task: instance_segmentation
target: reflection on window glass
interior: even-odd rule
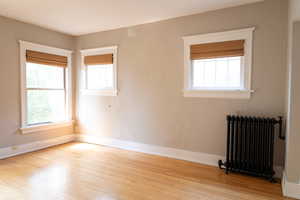
[[[30,63],[26,63],[26,77],[27,99],[27,124],[31,125],[36,124],[46,123],[53,122],[64,121],[66,117],[65,108],[65,90],[64,83],[65,69],[62,67],[58,67],[39,64]]]
[[[28,124],[34,124],[52,122],[63,121],[65,118],[65,94],[63,90],[31,90],[27,91],[27,101]]]
[[[91,65],[87,66],[87,89],[109,89],[113,88],[113,66],[112,64],[109,64],[105,65]]]
[[[193,60],[192,67],[193,65],[192,74],[192,88],[212,88],[219,89],[217,88],[224,89],[241,89],[242,85],[241,84],[241,57],[229,57],[227,58],[206,59],[198,60]]]
[[[64,68],[62,67],[58,67],[50,66],[39,64],[31,63],[27,63],[26,66],[26,72],[27,88],[44,88],[63,89],[64,87]]]

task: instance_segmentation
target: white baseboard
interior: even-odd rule
[[[226,159],[222,156],[217,155],[198,152],[195,152],[179,149],[159,146],[146,144],[127,141],[120,140],[109,138],[97,138],[85,135],[71,134],[51,139],[45,140],[19,145],[2,148],[0,148],[0,159],[6,158],[17,155],[38,150],[57,145],[77,140],[81,142],[103,145],[118,148],[140,152],[168,157],[183,160],[214,166],[218,166],[218,160],[222,160]],[[274,169],[276,173],[274,177],[282,178],[282,167],[278,166],[275,166]]]
[[[0,148],[0,159],[2,159],[17,155],[26,153],[38,150],[43,149],[48,147],[57,145],[73,141],[76,139],[75,134],[69,134],[71,135],[67,135],[46,140],[38,141],[30,143],[13,146],[2,148]]]
[[[282,189],[283,193],[284,196],[293,198],[298,199],[300,199],[300,184],[288,182],[287,179],[286,175],[283,171],[282,185]]]
[[[177,159],[190,161],[209,165],[216,166],[217,166],[218,162],[218,160],[223,159],[224,159],[224,157],[217,155],[210,154],[197,152],[188,151],[179,149],[172,148],[153,145],[146,144],[127,141],[114,139],[110,138],[97,138],[89,136],[83,135],[78,135],[77,139],[78,141],[90,143],[102,145],[113,147],[145,153],[163,156]]]
[[[195,152],[179,149],[159,146],[146,144],[127,141],[110,138],[98,138],[81,134],[77,134],[77,141],[83,142],[102,145],[107,146],[134,151],[151,154],[163,156],[177,159],[189,161],[212,166],[218,166],[218,160],[225,160],[225,157],[218,155],[203,153],[199,152]],[[274,166],[275,176],[277,178],[282,178],[282,166]]]
[[[274,177],[277,178],[282,179],[283,173],[283,167],[281,166],[276,166],[275,164],[274,169],[275,173]]]

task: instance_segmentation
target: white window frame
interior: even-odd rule
[[[41,131],[63,127],[73,126],[72,113],[72,58],[71,60],[72,51],[43,45],[19,40],[20,48],[20,81],[21,103],[21,125],[20,132],[23,134],[31,133]],[[49,123],[45,124],[33,125],[28,125],[27,120],[27,104],[26,73],[26,50],[38,51],[39,52],[58,55],[67,57],[68,64],[67,65],[65,77],[66,101],[66,119],[65,121]]]
[[[213,33],[188,36],[183,37],[184,43],[184,88],[183,93],[184,97],[194,97],[217,98],[224,98],[245,99],[249,99],[253,90],[251,90],[251,81],[252,59],[253,33],[256,27],[241,29],[237,30],[222,32]],[[192,62],[190,58],[190,49],[191,45],[198,44],[203,44],[208,43],[230,41],[234,40],[245,40],[245,44],[244,55],[241,61],[241,81],[244,89],[210,89],[192,88]]]
[[[81,94],[84,95],[108,96],[116,96],[118,95],[117,82],[117,55],[118,47],[116,46],[109,46],[107,47],[96,48],[90,49],[85,49],[80,51],[81,53],[81,80],[82,84]],[[88,89],[87,86],[87,68],[84,63],[84,57],[87,56],[98,55],[102,55],[104,54],[113,54],[113,87],[110,89]]]

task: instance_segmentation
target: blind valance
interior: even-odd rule
[[[211,43],[201,44],[191,45],[190,50],[190,56],[191,60],[204,59],[218,58],[227,57],[244,56],[244,40],[236,40],[234,41],[230,41]]]
[[[103,55],[99,55],[85,56],[84,59],[84,64],[87,65],[100,65],[109,64],[113,64],[113,54],[101,54]]]
[[[67,57],[53,54],[44,53],[30,50],[26,50],[26,61],[29,62],[40,64],[56,66],[61,67],[67,67],[68,61]]]

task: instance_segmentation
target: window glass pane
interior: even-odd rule
[[[193,76],[193,86],[196,87],[200,87],[205,84],[204,78],[205,74],[205,71],[204,62],[198,61],[200,60],[196,60],[194,61]]]
[[[65,91],[63,90],[28,90],[27,93],[27,116],[28,124],[33,124],[50,122],[54,122],[61,121],[65,120]]]
[[[109,65],[91,65],[87,66],[87,88],[90,89],[100,89],[113,88],[113,65],[111,64],[107,64]]]
[[[213,87],[215,82],[215,62],[210,60],[209,61],[205,61],[204,64],[204,72],[205,70],[204,77],[204,85],[202,86],[209,87]]]
[[[229,59],[228,69],[228,73],[229,79],[228,77],[229,82],[228,85],[232,87],[239,87],[240,85],[240,60],[238,59]]]
[[[26,63],[26,74],[27,88],[44,88],[63,89],[64,87],[64,68],[60,67],[49,66],[40,64],[30,63]]]
[[[229,89],[241,89],[241,57],[230,57],[228,58],[205,59],[199,60],[193,60],[192,63],[193,68],[192,71],[192,88],[198,88]]]
[[[227,85],[227,73],[228,69],[227,64],[227,60],[225,59],[220,59],[216,61],[216,80],[215,84],[217,84],[214,86],[219,87],[223,87]]]

